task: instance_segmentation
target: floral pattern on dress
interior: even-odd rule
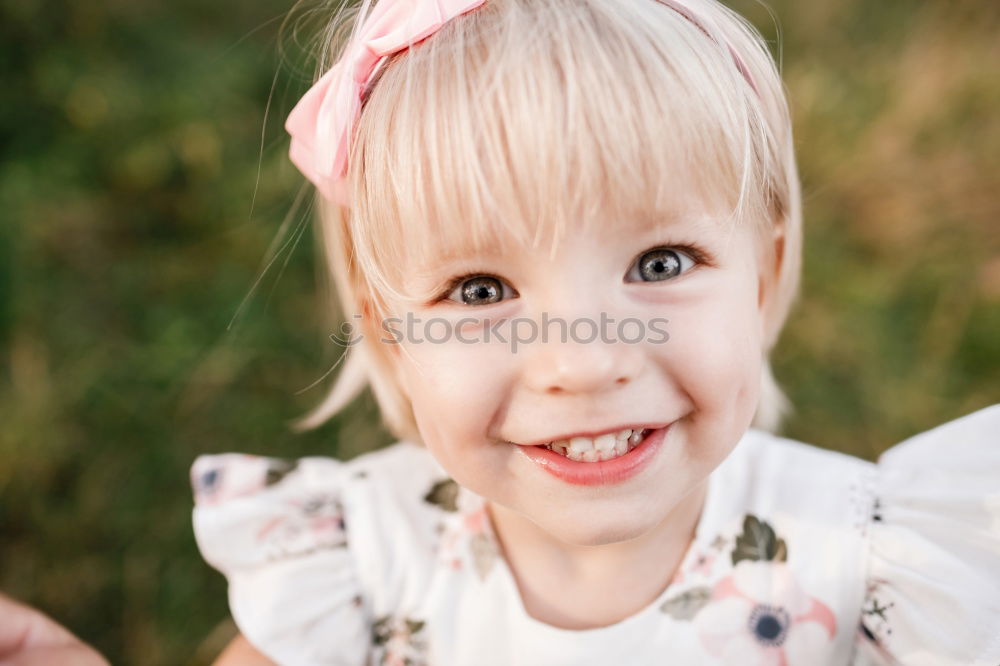
[[[869,580],[867,584],[864,603],[860,620],[857,628],[858,638],[866,643],[870,649],[890,664],[894,660],[884,647],[892,633],[888,613],[895,604],[891,602],[885,603],[879,600],[879,589],[884,581],[878,580]],[[875,494],[869,484],[867,496],[869,500],[862,532],[867,534],[868,526],[873,523],[883,522],[883,510],[881,498]]]
[[[435,505],[445,511],[454,512],[458,510],[457,504],[457,500],[459,493],[459,486],[451,477],[435,482],[424,496],[423,500],[428,503]]]
[[[324,493],[316,493],[305,497],[289,499],[285,505],[288,511],[282,515],[273,517],[261,526],[256,535],[257,540],[265,547],[268,557],[275,559],[284,557],[305,555],[322,549],[346,547],[347,543],[346,527],[343,508],[337,497]]]
[[[240,497],[252,495],[269,486],[276,484],[297,468],[298,461],[241,454],[227,454],[215,456],[207,456],[196,461],[191,471],[191,480],[196,505],[216,505]]]
[[[668,598],[659,609],[676,620],[691,622],[705,650],[725,663],[737,663],[748,666],[796,666],[812,664],[818,649],[831,641],[836,633],[836,618],[828,606],[805,592],[787,564],[788,547],[768,523],[748,513],[729,553],[732,566],[727,574],[712,585],[707,584],[713,568],[722,560],[721,551],[729,541],[717,536],[706,552],[695,552],[685,563],[677,581],[703,577],[707,582]]]
[[[456,515],[437,525],[440,536],[438,559],[445,567],[461,571],[468,556],[479,579],[485,580],[493,568],[500,555],[498,546],[491,529],[485,501],[477,501],[462,490],[454,480],[448,479],[435,483],[424,497],[424,500]]]
[[[372,642],[374,650],[374,663],[383,666],[427,666],[428,643],[426,638],[425,621],[402,617],[397,617],[386,615],[373,622],[372,631]]]
[[[707,580],[711,578],[714,570],[724,563],[723,552],[729,543],[728,539],[719,534],[705,551],[694,551],[678,568],[670,582],[670,586],[678,586],[689,580]]]
[[[702,644],[708,652],[728,663],[756,664],[771,666],[796,666],[814,663],[817,650],[832,640],[836,632],[836,619],[829,607],[806,593],[785,563],[760,561],[742,563],[713,588],[711,600],[695,619],[694,623]]]
[[[275,510],[268,512],[255,521],[251,537],[256,544],[260,546],[267,561],[308,554],[322,549],[346,546],[347,540],[343,506],[337,496],[328,492],[318,490],[310,492],[277,492]],[[205,507],[250,497],[279,485],[299,468],[299,461],[241,454],[222,454],[199,458],[192,467],[191,475],[196,504]]]
[[[894,602],[885,603],[879,600],[879,590],[883,581],[875,579],[868,582],[865,598],[865,604],[862,609],[862,617],[858,627],[859,638],[865,641],[873,651],[889,664],[894,660],[885,647],[885,643],[892,634],[892,630],[887,613],[895,606]]]

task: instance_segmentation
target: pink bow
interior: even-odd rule
[[[345,52],[344,56],[309,89],[292,110],[284,126],[292,137],[289,155],[293,163],[319,190],[325,198],[345,206],[350,204],[346,181],[347,164],[353,131],[360,113],[362,94],[376,66],[382,59],[406,48],[436,32],[444,23],[483,4],[487,0],[380,0],[366,18],[358,35]],[[718,43],[716,36],[685,7],[675,0],[658,0],[663,4],[678,12]],[[741,59],[730,45],[729,50],[740,72],[756,91],[756,87]]]
[[[285,126],[292,138],[289,155],[293,163],[329,199],[346,206],[349,200],[344,179],[352,133],[360,113],[361,95],[378,62],[383,58],[406,48],[430,35],[451,19],[483,4],[486,0],[382,0],[372,9],[356,39],[347,50],[344,57],[319,79],[300,100],[288,116]]]

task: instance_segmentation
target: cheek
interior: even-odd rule
[[[762,356],[762,347],[756,285],[749,285],[735,279],[732,284],[718,284],[711,296],[704,295],[676,308],[670,320],[670,340],[663,346],[664,362],[668,363],[679,388],[688,396],[697,412],[733,422],[734,426],[743,420],[750,421],[758,398]]]
[[[401,365],[402,378],[413,407],[414,416],[422,437],[432,451],[457,452],[463,448],[481,443],[490,432],[490,426],[503,394],[503,378],[510,361],[501,358],[502,351],[487,345],[463,344],[454,340],[436,343],[425,340],[420,343],[405,343],[397,360]]]

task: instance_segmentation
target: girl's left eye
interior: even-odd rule
[[[502,300],[505,295],[518,295],[515,291],[501,279],[490,275],[471,275],[457,278],[449,285],[443,297],[446,300],[451,300],[467,306],[481,306],[496,303]]]
[[[626,281],[643,281],[652,282],[670,280],[684,273],[697,263],[697,259],[687,252],[676,248],[662,247],[647,251],[638,257],[630,269],[627,278],[634,278]]]

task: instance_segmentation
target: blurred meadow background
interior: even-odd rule
[[[320,400],[326,383],[318,381],[340,353],[320,312],[313,238],[302,207],[290,216],[303,181],[287,160],[283,119],[311,79],[304,34],[278,30],[290,7],[286,0],[63,3],[0,0],[0,410],[0,588],[43,609],[119,664],[207,664],[231,636],[223,579],[202,561],[192,539],[188,469],[196,454],[231,450],[283,456],[326,454],[347,458],[391,442],[368,393],[343,417],[310,434],[294,435],[286,424]],[[796,406],[783,434],[870,459],[907,436],[1000,400],[1000,5],[993,0],[772,2],[769,10],[752,0],[731,1],[776,45],[780,21],[782,65],[794,115],[807,215],[802,293],[775,356],[775,372]]]

